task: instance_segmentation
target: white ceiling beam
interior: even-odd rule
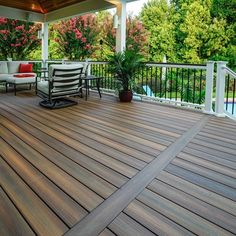
[[[2,17],[6,17],[6,18],[22,20],[34,22],[44,22],[44,14],[32,12],[27,11],[19,9],[9,7],[1,6],[0,7],[0,16]]]

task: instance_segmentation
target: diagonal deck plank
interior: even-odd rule
[[[66,236],[81,235],[96,235],[100,233],[122,210],[158,175],[160,171],[164,169],[172,160],[193,138],[203,127],[207,122],[209,118],[205,116],[189,130],[185,133],[175,142],[171,145],[141,171],[125,184],[122,188],[118,190],[109,198],[107,200],[81,221],[67,233],[65,234]],[[100,222],[101,217],[104,221]]]
[[[4,235],[21,235],[19,234],[26,235],[32,236],[36,234],[33,231],[21,215],[17,210],[2,188],[0,188],[0,222],[1,234]]]

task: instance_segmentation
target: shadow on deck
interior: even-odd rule
[[[92,235],[194,235],[225,235],[236,234],[236,143],[235,122],[225,118],[218,118],[199,113],[143,102],[119,103],[113,97],[105,96],[100,100],[95,95],[89,97],[88,101],[80,100],[77,106],[56,110],[47,110],[38,106],[39,98],[20,92],[16,97],[11,94],[0,94],[0,188],[1,194],[0,209],[0,235]]]

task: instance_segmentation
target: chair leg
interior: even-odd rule
[[[6,93],[8,92],[8,85],[7,81],[5,85]]]
[[[100,79],[97,79],[97,88],[100,98],[103,96],[101,96],[100,87]]]
[[[89,81],[85,80],[85,84],[86,94],[85,100],[87,101],[88,93],[88,82]]]
[[[14,82],[14,93],[16,97],[16,84]]]

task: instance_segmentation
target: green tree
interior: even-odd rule
[[[211,14],[213,18],[214,17],[226,20],[227,24],[227,29],[231,31],[231,35],[230,40],[226,49],[226,53],[222,55],[220,54],[216,54],[213,59],[218,60],[225,60],[229,62],[229,66],[233,68],[234,69],[236,69],[236,0],[212,0]]]
[[[149,60],[154,61],[162,61],[164,56],[166,56],[168,61],[176,61],[175,38],[175,31],[174,18],[175,18],[173,5],[168,5],[167,0],[151,0],[146,4],[145,4],[141,12],[141,19],[143,23],[145,28],[151,33],[148,40],[149,54]]]
[[[226,51],[226,47],[229,41],[231,31],[227,29],[227,22],[223,19],[212,18],[210,13],[211,1],[206,1],[196,0],[189,4],[183,3],[179,11],[180,15],[180,23],[177,30],[178,34],[177,37],[180,36],[180,40],[179,43],[182,43],[179,56],[186,62],[195,63],[199,63],[210,58],[216,54],[224,54]]]

